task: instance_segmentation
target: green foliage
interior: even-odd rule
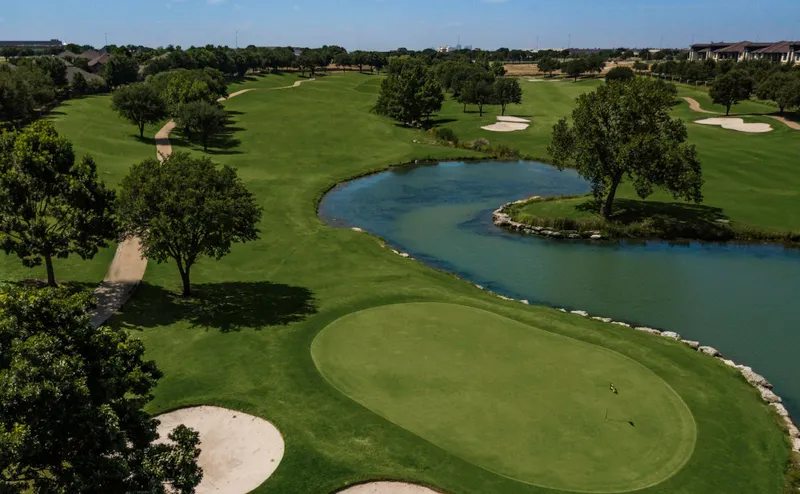
[[[112,94],[112,108],[122,117],[138,127],[140,134],[140,138],[143,138],[144,127],[148,124],[156,124],[167,116],[167,107],[165,101],[152,86],[146,83],[136,83],[120,87]]]
[[[441,85],[437,82],[434,76],[421,60],[409,58],[398,58],[391,61],[389,67],[389,76],[382,81],[379,97],[374,109],[377,113],[394,119],[406,125],[419,125],[424,117],[429,118],[431,114],[441,109],[444,97]]]
[[[440,140],[449,143],[456,145],[459,143],[459,139],[453,130],[449,128],[443,127],[436,127],[431,129],[430,133]]]
[[[754,79],[742,70],[733,70],[718,77],[710,88],[709,93],[714,103],[722,105],[726,107],[726,115],[728,115],[732,106],[742,101],[749,99],[754,89]]]
[[[141,237],[143,253],[150,259],[160,263],[173,259],[177,264],[183,283],[183,296],[191,296],[190,273],[192,267],[202,255],[219,260],[230,252],[232,244],[256,240],[259,232],[257,225],[261,219],[262,209],[256,203],[254,195],[248,191],[234,169],[226,165],[219,168],[207,158],[194,158],[186,153],[175,153],[160,163],[155,159],[149,159],[133,166],[121,184],[119,215],[126,235]]]
[[[478,107],[480,116],[482,116],[484,104],[491,104],[494,100],[495,95],[494,76],[492,73],[483,71],[474,74],[461,86],[459,95],[457,99],[459,103],[463,104],[465,112],[467,104],[472,104]]]
[[[92,78],[88,80],[88,90],[89,94],[97,94],[106,93],[108,90],[108,86],[103,78]]]
[[[644,62],[640,61],[634,62],[633,67],[634,71],[642,72],[646,71],[650,68],[648,64]]]
[[[617,81],[628,81],[633,80],[635,76],[633,70],[628,67],[617,66],[610,70],[606,75],[606,82]]]
[[[81,96],[85,95],[89,93],[89,86],[85,77],[80,71],[74,75],[70,88],[71,93],[75,96]]]
[[[182,106],[188,103],[202,101],[213,103],[219,98],[227,95],[227,83],[223,73],[215,69],[206,68],[193,70],[179,69],[166,72],[162,72],[147,78],[146,82],[152,86],[165,100],[170,114],[176,116],[180,113]]]
[[[145,350],[142,342],[129,336],[125,330],[106,327],[93,328],[90,312],[94,303],[91,295],[71,293],[64,289],[0,291],[0,458],[0,491],[10,493],[40,492],[57,493],[143,492],[159,494],[167,493],[165,483],[181,493],[191,493],[202,478],[202,471],[197,465],[199,439],[197,433],[180,425],[170,434],[173,444],[155,445],[157,421],[141,410],[152,398],[152,391],[161,375],[154,362],[143,360]]]
[[[522,91],[519,82],[516,78],[508,78],[500,77],[494,83],[492,101],[496,104],[501,105],[501,115],[505,115],[506,108],[508,104],[522,104]]]
[[[108,86],[114,88],[125,84],[129,84],[137,81],[139,76],[138,72],[139,68],[138,64],[133,58],[122,55],[112,55],[108,60],[104,68],[103,76],[106,81]]]
[[[204,100],[188,102],[181,106],[176,118],[179,125],[183,128],[189,139],[198,139],[203,145],[204,151],[208,151],[208,146],[212,139],[223,132],[229,120],[226,111],[216,102],[211,103]]]
[[[661,187],[686,200],[701,202],[702,174],[695,147],[686,143],[687,131],[682,121],[669,115],[674,102],[675,91],[660,81],[638,77],[627,84],[608,84],[600,87],[593,92],[581,95],[572,114],[572,127],[564,117],[553,129],[553,138],[548,150],[557,166],[574,165],[580,174],[592,184],[593,193],[602,217],[610,217],[617,188],[626,175],[631,181],[639,197],[645,198],[651,195],[655,186]]]
[[[67,66],[60,58],[53,56],[42,56],[38,57],[26,57],[17,60],[17,67],[34,67],[39,69],[46,74],[51,85],[58,88],[62,88],[67,86]]]
[[[548,74],[548,76],[552,77],[553,72],[559,69],[561,65],[559,61],[555,58],[545,57],[538,62],[538,67],[539,71],[543,72]]]
[[[788,108],[792,108],[800,105],[800,75],[787,72],[775,72],[760,82],[757,86],[755,92],[759,99],[772,100],[777,103],[780,111],[783,112]]]
[[[345,71],[347,67],[351,66],[353,64],[352,57],[346,52],[341,52],[336,55],[334,59],[334,63]]]
[[[562,64],[562,71],[570,77],[574,78],[575,82],[584,73],[589,71],[589,65],[585,59],[578,58],[576,59],[570,60]]]
[[[71,142],[57,134],[51,123],[39,120],[21,132],[6,133],[0,136],[0,249],[17,255],[27,267],[40,266],[44,260],[47,267],[49,285],[55,285],[52,261],[53,257],[66,258],[71,254],[77,254],[84,259],[90,259],[116,235],[116,224],[113,217],[115,194],[98,179],[96,165],[89,155],[76,164]]]
[[[36,104],[29,86],[26,82],[18,73],[19,69],[14,71],[4,66],[0,65],[0,121],[10,123],[13,125],[20,125],[32,118],[35,111]]]
[[[502,77],[506,75],[507,71],[503,62],[499,61],[496,61],[491,64],[491,70],[492,74],[496,77]]]

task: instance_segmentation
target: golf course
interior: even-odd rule
[[[418,160],[442,161],[487,158],[479,152],[442,144],[425,132],[406,127],[372,112],[383,76],[341,72],[325,74],[290,90],[300,75],[251,75],[228,87],[229,93],[253,89],[223,103],[232,120],[232,145],[203,152],[202,147],[171,135],[172,148],[234,167],[263,210],[259,240],[237,245],[222,260],[201,259],[192,270],[193,298],[180,297],[181,280],[174,264],[151,261],[133,297],[110,322],[145,342],[146,354],[164,374],[146,410],[154,415],[196,405],[223,407],[269,420],[283,437],[286,449],[275,472],[253,492],[327,494],[367,481],[407,481],[450,494],[586,492],[702,493],[782,493],[791,449],[781,420],[737,370],[678,341],[540,306],[502,299],[447,272],[395,254],[385,240],[358,230],[328,226],[318,216],[319,202],[337,184]],[[784,232],[800,230],[800,184],[796,168],[798,132],[766,116],[744,116],[746,121],[769,123],[774,131],[753,135],[690,123],[702,117],[682,102],[673,113],[686,121],[705,173],[704,204],[737,225]],[[508,114],[532,120],[527,131],[494,134],[480,128],[494,122],[500,109],[492,106],[482,117],[449,98],[432,120],[465,141],[481,138],[519,150],[525,156],[545,162],[553,125],[571,112],[576,97],[603,82],[522,82],[523,105],[510,105]],[[60,134],[71,140],[77,155],[93,154],[101,178],[115,188],[133,164],[155,156],[155,134],[163,125],[148,126],[141,140],[135,127],[112,112],[109,96],[92,96],[63,103],[50,116]],[[54,260],[57,279],[90,289],[102,280],[117,247],[111,245],[89,261],[74,257]],[[0,255],[2,281],[43,278],[44,268],[24,268],[16,257]],[[707,103],[700,89],[680,88],[680,94]],[[673,204],[672,196],[657,192],[649,201]],[[624,184],[618,197],[634,199],[635,191]]]

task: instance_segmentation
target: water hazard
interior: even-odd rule
[[[716,347],[729,358],[752,367],[773,382],[794,417],[800,416],[800,303],[800,251],[776,246],[690,243],[675,245],[664,242],[597,244],[546,239],[507,232],[492,225],[491,212],[503,203],[526,197],[587,193],[590,187],[571,170],[560,172],[550,166],[533,162],[484,162],[480,163],[450,163],[384,172],[339,186],[326,195],[320,206],[320,215],[328,223],[341,226],[357,226],[386,239],[389,243],[436,268],[444,269],[507,296],[560,307],[585,310],[592,314],[677,331],[685,337]]]

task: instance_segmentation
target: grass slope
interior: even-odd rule
[[[145,341],[149,355],[165,373],[149,410],[155,413],[186,405],[204,403],[226,406],[267,418],[277,425],[287,442],[286,455],[276,473],[255,492],[328,493],[354,482],[379,478],[404,479],[429,484],[447,492],[462,494],[496,492],[523,494],[550,492],[485,471],[374,413],[331,387],[315,367],[309,347],[320,330],[348,313],[376,306],[413,301],[446,302],[487,310],[540,329],[608,348],[645,365],[680,394],[697,423],[697,445],[686,466],[666,481],[642,493],[780,492],[788,453],[785,439],[768,408],[759,401],[756,393],[736,372],[677,343],[550,310],[502,301],[446,274],[394,255],[371,236],[324,226],[316,216],[315,205],[322,192],[336,182],[393,164],[427,157],[446,158],[465,154],[463,150],[416,144],[421,135],[368,112],[375,100],[372,75],[333,75],[292,90],[251,92],[225,103],[234,114],[239,146],[213,158],[236,167],[265,210],[260,241],[234,247],[231,254],[218,262],[202,260],[192,272],[198,298],[187,303],[175,295],[180,283],[175,266],[150,264],[143,285],[115,323],[130,328]]]
[[[688,103],[682,102],[672,113],[687,123],[690,142],[696,144],[704,175],[704,203],[716,217],[728,219],[741,225],[781,231],[800,231],[800,181],[795,158],[800,152],[800,140],[797,132],[774,120],[763,116],[744,117],[746,121],[769,123],[775,130],[765,134],[749,134],[691,123],[708,116],[690,110]],[[479,128],[494,121],[500,109],[494,106],[482,119],[475,113],[463,114],[463,106],[449,99],[438,118],[462,139],[487,138],[493,143],[503,143],[519,149],[524,153],[548,161],[546,148],[550,141],[552,127],[561,117],[571,115],[574,100],[579,94],[591,90],[602,82],[594,80],[575,82],[521,82],[524,92],[523,105],[510,105],[507,114],[532,118],[531,127],[525,131],[502,134],[485,131]],[[705,107],[711,103],[706,91],[680,86],[678,95],[695,97]],[[735,106],[733,112],[770,111],[770,107],[761,102],[751,101]],[[638,199],[630,184],[623,183],[616,197],[623,199]],[[650,197],[649,201],[682,204],[665,192],[657,192]],[[555,208],[554,204],[536,203],[526,212],[534,216],[547,214],[542,208]],[[577,218],[581,216],[580,212],[572,209],[567,216]]]
[[[120,118],[111,108],[111,96],[103,95],[70,100],[66,101],[49,114],[59,134],[71,140],[77,161],[87,154],[92,155],[97,164],[99,177],[111,187],[116,187],[131,165],[155,155],[154,137],[157,127],[148,125],[145,130],[145,139],[139,140],[137,127]],[[102,281],[117,248],[114,244],[99,252],[92,260],[84,261],[77,256],[54,260],[54,271],[57,279],[94,285]],[[34,279],[47,279],[44,265],[32,269],[24,267],[18,257],[0,252],[0,279],[7,280]]]
[[[558,489],[591,492],[614,492],[636,490],[665,481],[683,466],[694,450],[696,431],[691,413],[675,392],[643,365],[600,347],[547,332],[477,309],[441,303],[420,303],[383,306],[347,315],[324,329],[313,342],[312,355],[321,372],[334,386],[368,408],[450,452],[494,472],[528,483]],[[622,391],[617,395],[611,392],[609,381]]]

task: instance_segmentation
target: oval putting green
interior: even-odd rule
[[[312,356],[320,372],[337,388],[372,411],[444,449],[487,470],[521,482],[555,489],[584,492],[617,492],[637,490],[665,481],[684,465],[693,452],[697,432],[691,412],[670,386],[643,365],[611,350],[544,331],[489,312],[464,306],[438,303],[410,303],[371,308],[342,317],[321,331],[312,344]]]

